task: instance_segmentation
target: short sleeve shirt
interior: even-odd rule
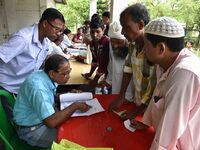
[[[125,63],[124,72],[133,74],[133,79],[135,91],[135,97],[134,101],[135,101],[137,105],[146,104],[148,104],[150,99],[151,99],[152,94],[155,87],[156,81],[156,77],[155,66],[153,66],[149,65],[146,58],[145,57],[144,50],[137,52],[136,46],[135,43],[130,43],[129,46],[129,52]]]
[[[33,71],[38,70],[41,66],[48,53],[50,42],[48,38],[44,38],[42,44],[39,40],[38,24],[34,24],[33,26],[27,27],[22,29],[18,31],[12,35],[11,36],[7,42],[0,45],[0,67],[0,86],[9,91],[13,93],[17,93],[20,86],[24,81],[26,77],[32,73]]]
[[[29,76],[22,85],[17,96],[16,102],[15,104],[13,113],[16,124],[26,126],[31,126],[37,124],[42,123],[43,120],[48,117],[55,113],[54,104],[54,96],[56,92],[56,86],[50,79],[47,74],[43,71],[36,71]]]

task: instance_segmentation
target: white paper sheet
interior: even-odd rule
[[[93,98],[93,94],[90,92],[83,92],[81,93],[69,93],[61,94],[60,96],[60,100],[61,104],[63,102],[69,102],[82,101],[91,100]]]
[[[129,119],[127,120],[125,120],[124,123],[125,129],[126,127],[129,131],[134,132],[136,129],[130,126],[131,123]]]
[[[77,112],[73,113],[72,117],[83,116],[90,116],[90,115],[98,113],[104,111],[103,107],[101,105],[95,97],[94,99],[85,101],[86,103],[92,107],[93,108],[91,108],[86,112],[84,112],[84,113],[80,111],[75,111]],[[61,102],[61,110],[67,107],[73,103],[74,102]]]

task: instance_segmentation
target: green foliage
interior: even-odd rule
[[[148,9],[151,15],[151,19],[153,19],[157,17],[166,16],[174,17],[184,25],[186,33],[186,38],[189,39],[194,39],[196,47],[197,46],[198,46],[200,42],[200,0],[129,0],[129,5],[134,3],[139,2],[143,3]],[[67,5],[56,5],[56,6],[64,15],[66,20],[66,24],[71,30],[76,31],[72,29],[79,27],[83,24],[84,20],[89,19],[89,6],[90,0],[67,0]],[[110,1],[112,0],[97,0],[97,13],[101,16],[102,13],[110,8]],[[193,34],[194,32],[199,33],[198,37],[194,36]]]
[[[89,0],[67,0],[67,4],[65,5],[57,4],[56,6],[59,11],[64,15],[66,21],[66,25],[68,28],[73,30],[75,26],[77,28],[81,26],[83,26],[82,25],[86,19],[89,19]]]
[[[110,0],[98,0],[97,3],[97,13],[101,16],[104,11],[109,11],[110,7]]]
[[[196,46],[198,46],[200,42],[200,0],[142,0],[141,2],[145,4],[147,7],[151,15],[151,19],[152,19],[163,16],[169,16],[175,18],[180,22],[183,23],[184,28],[185,26],[186,35],[186,39],[193,39],[193,42],[194,40]],[[198,32],[199,36],[194,38],[193,33]]]
[[[81,26],[82,26],[85,20],[90,19],[89,17],[89,13],[90,7],[89,9],[90,4],[90,0],[67,0],[67,4],[66,5],[60,4],[56,4],[56,8],[64,15],[66,21],[66,25],[72,32],[76,32],[76,29]],[[110,0],[98,0],[97,3],[97,13],[101,16],[103,12],[109,10],[110,6]]]

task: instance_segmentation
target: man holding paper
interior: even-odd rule
[[[24,140],[29,144],[35,146],[43,147],[47,147],[47,148],[51,147],[53,141],[56,141],[57,137],[57,131],[56,127],[66,120],[70,118],[73,113],[78,110],[84,112],[88,111],[91,107],[84,102],[75,102],[70,105],[63,110],[59,111],[55,108],[55,97],[57,84],[65,84],[69,80],[70,76],[71,69],[68,61],[65,57],[56,54],[49,57],[45,63],[44,70],[37,71],[31,74],[25,81],[21,87],[18,93],[17,99],[15,104],[13,114],[16,125],[17,132],[20,138]]]

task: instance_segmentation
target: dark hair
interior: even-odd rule
[[[193,47],[194,42],[192,41],[187,41],[187,43],[190,43]]]
[[[103,31],[104,29],[104,25],[101,19],[98,14],[94,14],[92,17],[90,24],[90,28],[97,29],[98,28],[102,28]]]
[[[110,18],[110,12],[108,11],[106,11],[102,13],[103,18],[104,17],[106,17]]]
[[[64,16],[56,9],[54,8],[47,8],[43,13],[41,18],[39,22],[40,23],[45,20],[52,21],[56,19],[58,19],[62,21],[64,24],[65,22]]]
[[[56,71],[61,67],[59,66],[66,62],[68,62],[68,60],[64,57],[60,55],[56,54],[55,54],[53,55],[52,55],[47,59],[45,63],[44,68],[45,74],[46,72],[48,75],[49,71],[53,70]]]
[[[96,13],[91,16],[91,20],[92,20],[97,17],[100,18],[98,14]]]
[[[182,50],[184,47],[184,37],[178,38],[169,38],[161,36],[151,34],[147,33],[146,34],[147,39],[151,42],[154,47],[159,43],[162,42],[164,42],[170,50],[174,52],[178,52]]]
[[[71,33],[71,30],[70,30],[67,28],[62,32],[67,35],[67,34]]]
[[[85,20],[84,23],[84,25],[89,24],[90,24],[90,20]]]
[[[120,20],[123,16],[124,18],[127,14],[131,16],[132,20],[137,23],[141,21],[141,20],[143,21],[145,25],[148,24],[149,20],[150,22],[150,16],[146,7],[143,5],[139,3],[137,3],[128,7],[124,10],[123,11],[120,15]]]

